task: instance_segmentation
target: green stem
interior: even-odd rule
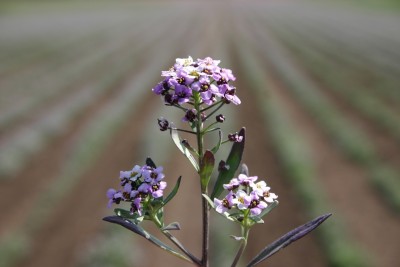
[[[209,212],[208,203],[201,195],[202,203],[202,219],[203,223],[202,240],[202,252],[201,265],[199,266],[205,267],[209,266],[208,260],[209,238]],[[197,137],[198,155],[198,161],[201,169],[204,154],[203,149],[203,124],[201,116],[202,111],[200,108],[201,103],[201,99],[200,94],[197,92],[193,95],[194,99],[194,107],[197,112],[196,133]],[[202,194],[207,194],[208,192],[207,187],[207,183],[202,182],[209,177],[200,177],[200,181],[201,191]],[[200,168],[199,173],[203,172]]]
[[[242,256],[247,244],[248,237],[249,231],[250,230],[248,227],[244,226],[242,226],[242,234],[244,238],[244,240],[241,240],[241,243],[237,253],[233,262],[231,266],[231,267],[235,267],[239,261],[241,257]]]

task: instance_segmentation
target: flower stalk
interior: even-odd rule
[[[173,190],[164,198],[164,194],[167,184],[164,180],[163,166],[157,167],[150,158],[146,158],[146,164],[142,166],[136,165],[130,170],[120,172],[120,184],[122,188],[118,190],[112,188],[107,191],[108,206],[125,202],[130,203],[130,210],[115,209],[116,216],[104,217],[105,221],[118,224],[141,236],[160,248],[177,257],[201,267],[209,267],[210,215],[211,208],[231,222],[238,223],[241,228],[241,237],[234,237],[240,244],[231,266],[236,267],[241,259],[247,245],[250,229],[257,224],[263,223],[263,217],[278,205],[277,195],[271,192],[265,181],[256,182],[258,176],[249,176],[248,169],[243,163],[242,172],[235,178],[236,173],[240,166],[245,144],[245,130],[244,126],[239,132],[229,133],[226,140],[222,140],[223,132],[216,124],[225,122],[224,114],[214,115],[226,104],[240,105],[241,101],[236,95],[236,88],[229,84],[236,79],[231,70],[219,67],[220,60],[214,60],[209,57],[195,61],[190,57],[176,59],[176,63],[168,71],[162,71],[163,80],[152,89],[154,93],[161,96],[167,106],[178,108],[184,115],[181,120],[192,129],[188,130],[176,128],[173,123],[162,117],[157,120],[161,131],[170,131],[172,140],[198,173],[200,185],[202,228],[201,258],[194,256],[169,230],[180,230],[179,224],[175,222],[165,226],[164,219],[164,206],[172,200],[178,192],[181,181],[179,177]],[[323,222],[328,216],[320,218],[292,231],[264,249],[247,266],[253,266],[264,260],[283,247],[300,238]],[[152,221],[159,230],[177,248],[171,248],[142,228],[139,224],[144,220]],[[215,155],[223,144],[232,143],[232,148],[226,160],[215,163]],[[218,131],[219,138],[216,144],[211,148],[204,143],[205,136],[214,131]],[[209,185],[214,169],[219,172],[211,194],[208,193]],[[181,137],[180,134],[195,134],[197,147],[191,145],[187,139]],[[220,200],[219,197],[224,191],[229,193]],[[209,119],[215,115],[215,120],[209,123]]]

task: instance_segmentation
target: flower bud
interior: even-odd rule
[[[158,124],[160,128],[160,131],[165,131],[169,128],[169,124],[168,120],[164,119],[166,118],[160,117],[158,120]]]
[[[187,110],[187,111],[184,118],[185,121],[194,122],[196,118],[197,111],[194,109],[191,109]]]
[[[222,114],[220,114],[216,116],[216,121],[220,123],[223,123],[225,119],[225,116]]]
[[[228,140],[234,142],[238,143],[242,141],[243,140],[243,136],[239,136],[239,135],[237,132],[233,134],[228,134]]]

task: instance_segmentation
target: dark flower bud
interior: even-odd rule
[[[170,105],[173,104],[173,99],[172,95],[167,93],[167,94],[164,95],[164,99],[165,103],[170,104]]]
[[[201,121],[204,122],[206,120],[207,116],[203,111],[201,114]]]
[[[187,111],[184,118],[186,121],[193,122],[195,121],[197,112],[195,109],[189,109],[191,110],[187,110]]]
[[[242,141],[243,140],[243,136],[239,136],[239,135],[237,132],[233,134],[228,134],[228,140],[233,142],[237,142],[237,143]]]
[[[216,116],[216,121],[220,123],[223,123],[225,119],[225,116],[222,114],[220,114]]]
[[[161,131],[167,131],[165,130],[169,129],[169,124],[168,120],[164,119],[166,118],[160,117],[158,120],[158,124],[160,128]]]
[[[218,167],[218,171],[225,171],[229,169],[229,167],[226,163],[225,161],[221,160],[219,163]]]

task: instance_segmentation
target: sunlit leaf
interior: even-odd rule
[[[178,222],[175,222],[171,223],[168,225],[162,228],[163,231],[170,230],[180,230],[181,228],[179,223]]]
[[[187,148],[183,145],[182,145],[178,132],[176,128],[171,127],[170,134],[171,132],[171,136],[175,144],[178,148],[189,160],[197,172],[199,171],[199,167],[197,162],[196,160]]]

